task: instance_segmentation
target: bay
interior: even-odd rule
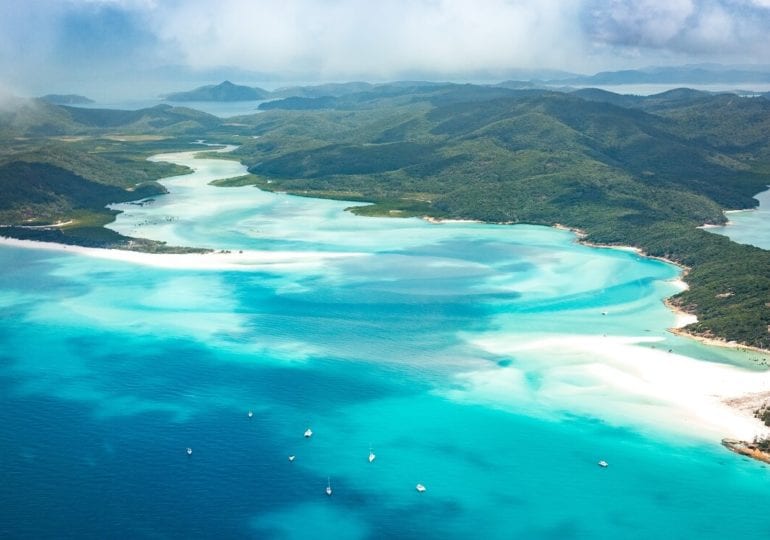
[[[710,232],[727,236],[738,243],[753,245],[765,249],[770,249],[770,190],[756,194],[755,198],[760,202],[755,209],[731,211],[726,213],[729,221],[726,226],[710,226],[705,229]]]
[[[195,174],[163,180],[170,194],[139,204],[125,204],[113,228],[127,234],[230,252],[188,257],[174,267],[158,263],[164,256],[132,261],[89,252],[0,246],[0,303],[3,307],[0,362],[0,536],[11,538],[413,538],[723,538],[767,538],[768,468],[725,451],[718,442],[727,429],[750,430],[757,425],[709,397],[709,392],[767,384],[767,372],[757,366],[749,352],[713,348],[666,332],[677,319],[660,301],[678,290],[679,268],[626,250],[582,246],[571,232],[539,227],[357,217],[343,210],[356,203],[307,199],[243,188],[216,188],[207,182],[244,173],[239,163],[181,153],[153,158],[191,165]],[[333,496],[323,493],[329,480]]]

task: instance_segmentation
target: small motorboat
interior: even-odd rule
[[[288,458],[289,461],[292,462],[295,460],[296,456],[294,455],[289,455]]]
[[[370,449],[369,453],[368,458],[369,463],[373,462],[376,458],[376,456],[373,452],[370,445]]]
[[[331,496],[332,494],[332,489],[331,487],[329,478],[327,478],[327,486],[325,489],[327,496]]]
[[[253,413],[250,409],[247,414],[248,417],[251,418],[253,417]]]
[[[607,468],[608,466],[608,465],[607,461],[603,460],[601,460],[598,462],[598,466],[602,468]]]
[[[312,437],[313,433],[311,429],[309,427],[304,433],[304,437],[307,438],[308,438]]]
[[[187,455],[191,455],[192,453],[192,449],[189,447],[187,447],[186,450]]]
[[[416,490],[421,493],[426,491],[426,487],[423,484],[419,483],[416,486]]]

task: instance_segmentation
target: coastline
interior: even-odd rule
[[[649,337],[560,336],[523,343],[524,348],[539,354],[541,350],[558,359],[562,351],[567,354],[562,367],[554,366],[552,374],[559,384],[561,375],[558,370],[586,376],[598,384],[583,396],[585,413],[623,423],[623,413],[642,423],[669,425],[713,441],[728,436],[750,439],[766,427],[750,411],[770,390],[770,372],[758,373],[735,366],[719,365],[688,357],[646,347]],[[321,267],[328,260],[362,255],[358,253],[233,251],[222,250],[205,253],[163,254],[113,249],[94,248],[45,242],[0,238],[0,244],[21,248],[44,249],[162,268],[201,270],[284,271]],[[591,248],[629,251],[646,258],[659,260],[681,269],[681,276],[671,281],[683,290],[688,287],[683,278],[690,269],[671,260],[648,255],[640,248],[625,245],[599,244],[587,241],[585,231],[554,223],[551,228],[567,231],[575,235],[577,242]],[[675,326],[668,331],[713,345],[735,347],[740,345],[701,337],[683,330],[698,317],[671,304],[668,298],[663,302],[676,316]],[[619,404],[628,410],[607,411],[594,392],[596,387],[615,393]],[[477,220],[424,217],[428,223],[485,223]],[[174,154],[157,154],[150,159],[164,160]],[[570,399],[557,393],[555,399]],[[200,151],[187,152],[196,156]]]
[[[671,296],[662,301],[677,317],[677,322],[674,327],[668,328],[670,332],[682,337],[686,337],[713,346],[749,350],[762,354],[770,355],[770,350],[760,348],[734,341],[700,335],[687,331],[685,327],[698,321],[697,315],[685,310],[671,302]],[[690,288],[685,279],[691,268],[680,263],[663,257],[653,256],[646,253],[638,247],[625,245],[599,244],[583,240],[587,235],[584,231],[559,224],[555,224],[553,227],[562,230],[566,230],[575,234],[578,242],[589,247],[609,249],[618,249],[634,252],[643,257],[661,261],[678,267],[682,273],[680,277],[672,282],[680,286],[683,291]]]
[[[715,443],[726,437],[749,441],[769,434],[770,430],[752,412],[770,396],[770,371],[756,372],[732,365],[706,361],[648,346],[661,340],[645,336],[560,335],[556,336],[534,335],[529,339],[512,340],[504,335],[483,334],[470,338],[471,343],[492,354],[517,358],[519,362],[504,369],[485,369],[459,375],[460,390],[450,391],[447,396],[461,400],[488,403],[500,402],[514,409],[543,410],[548,417],[554,409],[567,415],[580,414],[598,418],[613,426],[640,426],[654,436],[682,434]],[[529,372],[539,373],[538,380],[546,381],[534,391],[527,382]]]
[[[212,251],[201,253],[152,253],[119,249],[95,248],[73,245],[18,239],[0,236],[0,246],[51,251],[62,253],[70,253],[97,258],[160,268],[216,271],[227,270],[253,271],[258,270],[283,270],[313,267],[318,267],[330,260],[363,256],[359,253],[328,252],[228,250]]]
[[[155,253],[115,248],[95,248],[68,244],[31,240],[23,240],[10,237],[0,236],[0,245],[7,245],[17,247],[65,251],[106,259],[118,260],[158,267],[219,270],[236,269],[242,270],[254,268],[261,265],[279,265],[307,263],[311,260],[316,263],[321,259],[341,258],[361,254],[320,252],[314,256],[306,252],[269,252],[214,250],[204,253]],[[686,326],[698,322],[697,315],[689,312],[674,304],[669,297],[662,301],[677,317],[675,325],[668,329],[671,333],[713,346],[754,351],[761,354],[770,354],[770,350],[766,350],[737,342],[696,334],[686,330]],[[689,271],[688,267],[666,258],[648,255],[638,247],[626,245],[598,244],[584,240],[588,233],[582,230],[557,223],[550,226],[556,229],[570,232],[576,236],[576,241],[586,246],[601,249],[616,249],[634,252],[640,256],[668,263],[681,269],[682,275],[674,281],[683,291],[690,287],[684,279]],[[454,223],[479,224],[484,222],[477,220],[436,218],[429,216],[419,218],[431,224]]]
[[[770,398],[770,379],[768,379],[766,390],[749,392],[745,390],[735,393],[715,395],[721,403],[731,408],[743,417],[756,425],[757,431],[753,434],[747,432],[740,436],[749,441],[755,437],[770,435],[770,427],[766,426],[754,416],[754,411],[767,403]],[[663,299],[663,304],[676,316],[675,325],[667,329],[672,334],[699,342],[709,346],[720,347],[738,350],[755,352],[764,355],[770,355],[770,351],[734,341],[700,335],[687,330],[686,327],[699,321],[697,315],[686,311],[672,302],[670,297]],[[575,234],[578,242],[591,247],[629,250],[647,258],[659,260],[675,266],[681,269],[681,276],[673,281],[682,291],[690,288],[684,279],[689,271],[689,267],[665,258],[647,255],[642,249],[632,246],[595,244],[584,239],[587,235],[584,231],[555,223],[554,228],[562,230],[567,230]],[[739,452],[732,446],[722,443],[725,447],[735,452],[764,461],[767,454],[752,452]],[[741,444],[750,444],[743,440],[739,440]],[[736,210],[732,212],[742,212],[746,210]]]
[[[431,217],[426,215],[419,218],[431,224],[456,223],[470,223],[481,224],[485,222],[479,220],[467,219],[440,218]]]

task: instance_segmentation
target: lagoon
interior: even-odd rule
[[[228,252],[173,259],[162,256],[116,258],[100,250],[30,249],[27,244],[0,246],[0,302],[3,306],[0,447],[0,535],[16,538],[106,537],[223,538],[652,538],[766,538],[770,532],[768,468],[725,451],[718,443],[722,435],[748,436],[759,427],[747,416],[720,403],[722,395],[767,390],[770,379],[747,352],[712,347],[668,333],[678,318],[661,301],[678,290],[679,268],[626,250],[582,246],[571,232],[540,227],[358,217],[343,210],[354,203],[271,194],[250,187],[216,188],[209,181],[244,174],[239,163],[181,153],[154,157],[192,166],[196,173],[163,180],[170,193],[143,204],[125,204],[113,227],[121,233]],[[331,498],[323,493],[329,476],[335,491]],[[370,445],[378,456],[372,464],[366,460]]]

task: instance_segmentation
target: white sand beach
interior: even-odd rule
[[[471,401],[508,403],[513,408],[523,405],[545,411],[561,410],[566,414],[587,414],[619,426],[640,424],[656,431],[661,428],[674,434],[683,433],[712,440],[727,437],[749,440],[769,430],[751,414],[770,394],[770,371],[758,372],[726,364],[698,360],[659,348],[651,348],[660,338],[557,335],[513,341],[500,336],[478,337],[471,342],[489,353],[518,359],[511,366],[467,373],[458,377],[461,389],[451,392],[450,397]],[[534,387],[528,382],[534,377],[541,383]]]
[[[113,249],[93,248],[47,242],[41,242],[0,237],[0,245],[29,249],[37,249],[73,253],[86,256],[161,268],[200,270],[283,270],[318,267],[331,260],[364,256],[360,253],[328,252],[316,251],[259,251],[249,250],[227,251],[216,251],[205,253],[189,253],[179,254],[151,253]]]

